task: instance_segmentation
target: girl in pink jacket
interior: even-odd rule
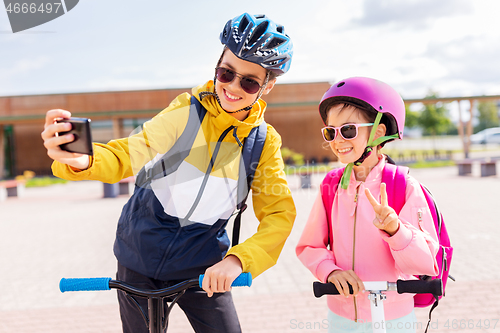
[[[371,332],[371,319],[370,304],[362,281],[395,281],[399,279],[412,279],[414,275],[437,275],[438,269],[436,258],[438,243],[433,221],[423,193],[418,182],[408,175],[405,203],[399,215],[388,205],[385,184],[381,183],[382,172],[387,162],[380,150],[386,142],[396,139],[402,139],[405,115],[404,103],[398,93],[385,83],[370,78],[354,77],[335,84],[325,93],[318,108],[326,127],[322,129],[323,136],[340,162],[347,164],[339,184],[331,210],[331,226],[327,221],[327,213],[320,193],[314,204],[306,225],[296,249],[296,255],[319,281],[334,283],[341,295],[327,296],[329,332]],[[412,294],[399,294],[387,291],[387,298],[384,304],[388,332],[410,332],[414,332],[417,325]],[[348,283],[353,287],[353,295],[349,294]]]

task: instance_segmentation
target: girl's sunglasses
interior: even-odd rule
[[[358,127],[362,127],[371,126],[375,123],[364,123],[362,124],[347,124],[337,127],[329,126],[322,128],[322,134],[325,141],[329,142],[334,141],[336,137],[338,132],[340,132],[340,135],[346,140],[351,140],[356,138],[358,134]]]
[[[243,91],[249,94],[253,94],[257,93],[262,86],[255,80],[251,78],[242,75],[232,70],[222,67],[217,67],[215,73],[216,79],[223,83],[227,83],[232,82],[237,75],[240,79],[240,85]]]

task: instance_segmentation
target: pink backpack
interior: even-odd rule
[[[445,289],[450,267],[453,251],[447,231],[441,214],[431,194],[427,188],[420,184],[423,191],[433,219],[440,245],[440,249],[436,257],[439,270],[438,276],[415,276],[419,279],[427,280],[441,278],[443,286],[443,296]],[[386,189],[388,196],[388,204],[399,214],[405,202],[406,184],[406,176],[409,171],[408,167],[394,165],[386,162],[382,175],[382,180],[386,185]],[[329,229],[329,239],[332,240],[333,236],[331,228],[331,212],[334,199],[340,179],[345,168],[331,170],[326,176],[322,182],[320,188],[324,205],[326,209]],[[442,296],[436,298],[431,294],[415,294],[414,299],[415,307],[425,307],[433,305],[430,312],[438,305],[438,301]],[[451,276],[450,279],[455,280]]]

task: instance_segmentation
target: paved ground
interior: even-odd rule
[[[112,248],[117,219],[127,198],[102,199],[102,183],[87,181],[43,188],[27,189],[23,198],[10,198],[0,203],[0,326],[0,332],[77,332],[121,332],[115,291],[103,292],[59,293],[58,284],[61,277],[83,277],[114,276],[116,263],[112,253]],[[455,250],[451,272],[458,282],[450,281],[445,298],[434,312],[432,332],[489,332],[500,331],[500,245],[500,225],[497,213],[500,195],[500,177],[480,178],[478,168],[471,177],[457,177],[457,168],[412,170],[412,174],[431,189],[442,209]],[[297,178],[291,177],[290,182],[298,210],[298,215],[295,226],[277,265],[256,279],[251,288],[235,288],[233,293],[244,332],[260,333],[267,332],[326,332],[326,307],[324,299],[315,299],[312,294],[312,276],[295,257],[294,250],[322,176],[317,174],[313,179],[314,189],[300,189]],[[193,332],[182,314],[177,307],[171,315],[171,332]],[[252,235],[257,226],[257,221],[251,212],[244,213],[242,238]],[[428,309],[417,309],[419,324],[425,326]]]

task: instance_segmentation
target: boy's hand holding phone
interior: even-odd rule
[[[91,148],[90,128],[84,125],[88,130],[82,130],[79,125],[75,126],[75,122],[68,122],[72,116],[69,111],[58,109],[47,111],[44,128],[44,130],[41,135],[49,157],[61,163],[69,165],[77,169],[84,170],[88,168],[89,164],[89,156],[92,152],[92,148],[88,149],[88,141]],[[69,143],[74,143],[73,146],[82,147],[86,147],[84,150],[67,148]],[[85,152],[85,154],[66,151],[61,148],[61,144],[66,149]],[[66,121],[60,121],[64,119]]]
[[[61,149],[70,152],[84,154],[89,155],[93,155],[93,149],[92,144],[90,123],[90,119],[86,118],[78,118],[72,117],[68,119],[60,119],[55,121],[58,123],[70,123],[72,128],[68,131],[57,133],[59,134],[55,136],[60,136],[69,134],[73,134],[74,140],[68,143],[62,144],[60,145]]]

